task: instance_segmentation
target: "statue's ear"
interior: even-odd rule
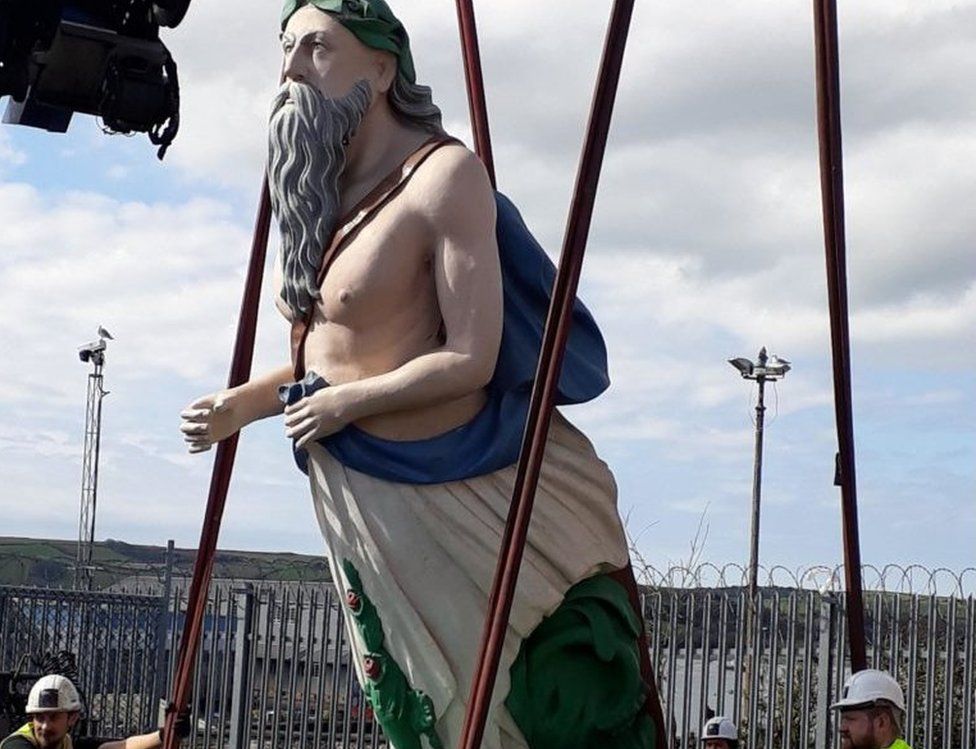
[[[397,74],[397,57],[392,53],[380,50],[375,50],[375,71],[376,75],[375,84],[375,88],[378,93],[387,93],[392,86]]]

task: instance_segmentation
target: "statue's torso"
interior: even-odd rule
[[[437,350],[444,342],[441,315],[437,299],[434,265],[438,237],[422,213],[423,197],[417,194],[414,183],[408,183],[403,192],[377,212],[336,257],[323,283],[305,345],[305,367],[336,385],[387,373],[424,354]],[[425,439],[469,422],[484,404],[485,394],[480,389],[463,397],[408,411],[380,414],[355,423],[366,431],[388,439]]]

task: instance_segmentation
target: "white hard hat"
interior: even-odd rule
[[[81,704],[78,692],[72,682],[66,677],[59,675],[46,675],[38,680],[32,687],[29,693],[26,709],[28,715],[32,714],[64,711],[73,712],[81,710]]]
[[[736,727],[729,718],[722,716],[716,716],[707,721],[703,727],[701,738],[702,742],[712,739],[723,739],[737,742],[738,738]]]
[[[865,706],[873,703],[878,700],[886,700],[902,711],[906,711],[903,691],[895,679],[886,672],[874,669],[866,669],[855,673],[848,679],[845,685],[842,699],[831,705],[831,709],[844,709]]]

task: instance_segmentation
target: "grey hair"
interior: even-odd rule
[[[338,182],[346,162],[346,146],[358,127],[372,99],[370,84],[364,80],[357,83],[346,96],[336,99],[327,98],[314,86],[296,82],[285,82],[273,100],[269,132],[268,183],[272,206],[281,232],[282,284],[281,297],[296,317],[305,316],[320,297],[317,278],[326,245],[338,219],[340,199]]]
[[[395,116],[405,123],[419,128],[432,134],[443,135],[442,117],[440,109],[433,103],[431,87],[410,82],[398,68],[397,74],[388,93],[387,100]]]

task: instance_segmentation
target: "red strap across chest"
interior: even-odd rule
[[[339,223],[323,254],[316,285],[320,288],[330,267],[341,250],[357,233],[374,214],[400,192],[424,160],[440,147],[450,143],[460,143],[455,138],[441,134],[428,140],[385,178],[347,213]],[[315,311],[314,304],[304,318],[293,320],[291,330],[291,352],[295,381],[305,376],[304,347]]]

